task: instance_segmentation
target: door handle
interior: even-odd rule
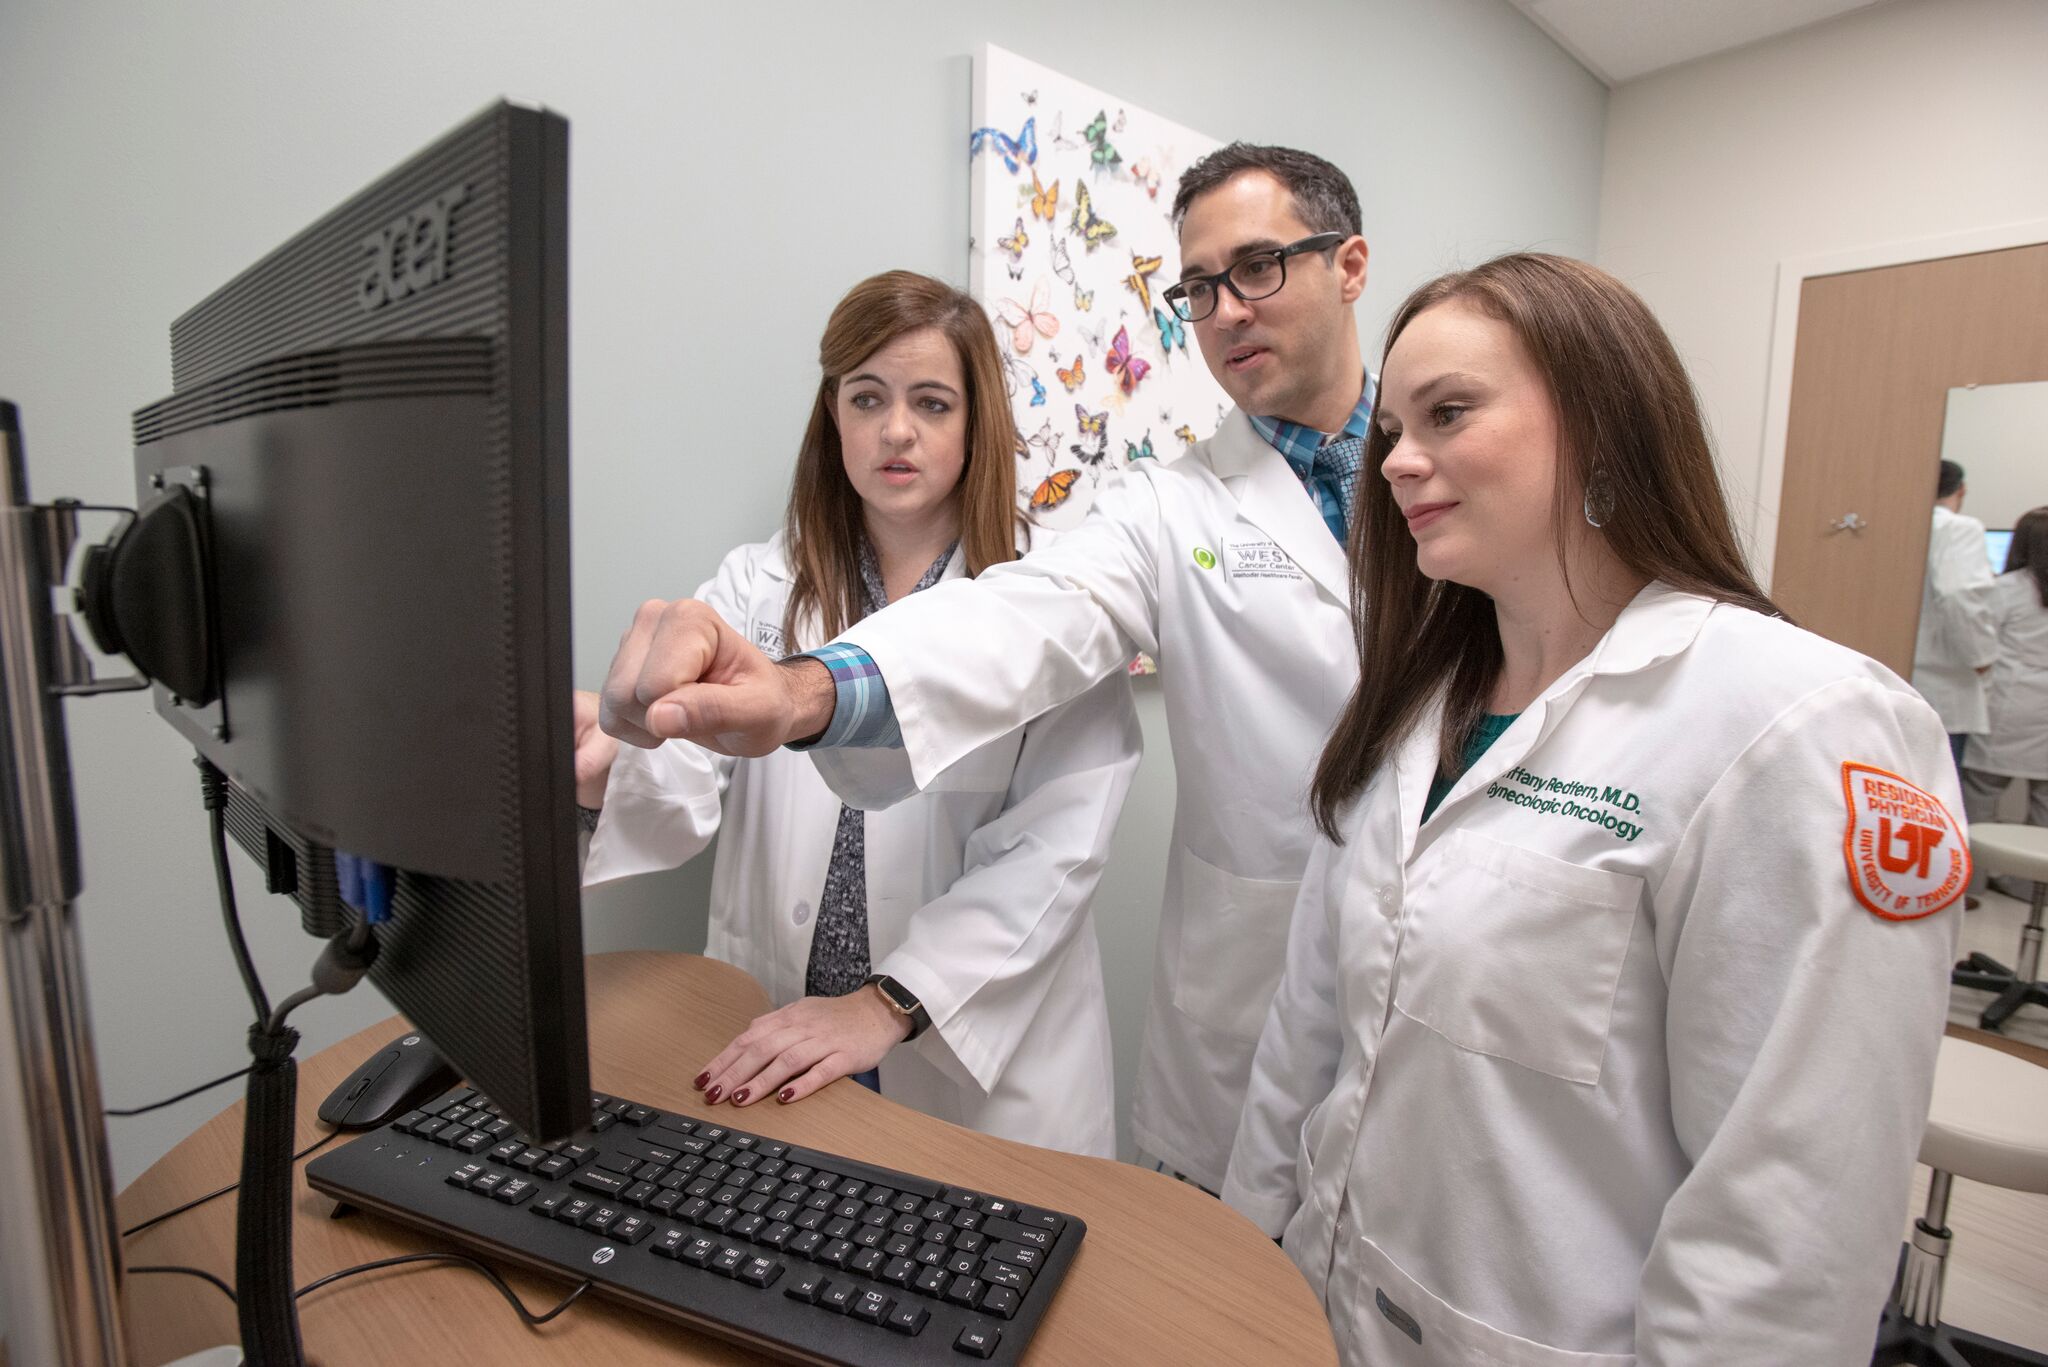
[[[1829,534],[1845,531],[1858,534],[1870,524],[1853,511],[1846,514],[1829,525]]]

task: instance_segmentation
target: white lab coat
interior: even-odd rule
[[[1917,629],[1912,684],[1937,712],[1949,734],[1982,733],[1988,725],[1986,679],[1977,670],[1994,662],[1998,650],[1992,611],[1992,583],[1984,527],[1980,521],[1938,505],[1934,508],[1922,605]]]
[[[879,1067],[882,1094],[949,1121],[1011,1139],[1096,1156],[1114,1156],[1113,1062],[1100,955],[1089,905],[1142,743],[1126,680],[1116,677],[1028,725],[962,754],[920,798],[864,818],[867,901],[873,970],[896,977],[924,1003],[933,1024],[918,1041],[891,1050]],[[714,868],[707,954],[751,971],[778,1006],[800,999],[841,806],[804,755],[781,750],[759,759],[735,760],[677,740],[653,750],[621,747],[584,870],[584,886],[681,864],[721,834]],[[697,595],[769,653],[780,657],[791,571],[779,537],[733,551]],[[960,578],[965,561],[956,554],[944,577]]]
[[[1220,1185],[1244,1096],[1251,1056],[1283,964],[1287,923],[1312,838],[1305,797],[1325,736],[1357,677],[1347,613],[1344,553],[1290,467],[1235,410],[1213,436],[1167,466],[1145,461],[1104,482],[1086,518],[1052,545],[967,583],[939,585],[867,619],[845,634],[875,658],[889,686],[905,749],[812,751],[822,773],[849,802],[871,807],[895,800],[1026,717],[1075,696],[1143,650],[1158,660],[1178,788],[1150,1004],[1132,1110],[1133,1137],[1142,1149],[1210,1188]]]
[[[1973,734],[1965,747],[1964,767],[1985,772],[2037,780],[2048,780],[2048,606],[2044,606],[2036,579],[2028,570],[2014,570],[1996,578],[1991,609],[1999,643],[1997,658],[1989,678],[1987,724],[1982,734]]]
[[[1956,900],[1968,878],[1955,771],[1934,715],[1880,665],[1783,622],[1652,584],[1598,644],[1510,726],[1417,829],[1438,760],[1439,724],[1432,713],[1342,817],[1345,844],[1318,843],[1295,914],[1285,976],[1261,1041],[1223,1198],[1276,1236],[1328,1306],[1343,1362],[1381,1367],[1859,1366],[1867,1361],[1896,1254],[1944,1016],[1957,913],[1881,920],[1851,890],[1848,798],[1851,761],[1908,777],[1947,808],[1929,858],[1929,904]]]

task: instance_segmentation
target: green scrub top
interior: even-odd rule
[[[1521,714],[1483,714],[1465,748],[1459,769],[1455,772],[1447,772],[1440,767],[1430,789],[1421,819],[1426,822],[1463,773],[1472,767]]]

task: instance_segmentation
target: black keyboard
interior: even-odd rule
[[[503,1258],[577,1281],[635,1306],[792,1360],[865,1366],[1019,1360],[1086,1232],[1076,1217],[597,1095],[590,1129],[564,1142],[528,1145],[490,1101],[463,1087],[310,1163],[308,1184],[331,1197]]]

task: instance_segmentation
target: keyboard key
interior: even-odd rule
[[[839,1217],[833,1219],[822,1228],[828,1239],[841,1240],[847,1239],[858,1226],[851,1220],[844,1217]]]
[[[894,1234],[887,1239],[882,1246],[884,1252],[893,1257],[906,1257],[915,1251],[918,1241],[906,1235]]]
[[[793,1164],[782,1173],[786,1181],[798,1183],[803,1183],[807,1181],[814,1171],[807,1166],[800,1164]]]
[[[616,1116],[621,1116],[632,1109],[632,1103],[618,1099],[611,1099],[604,1104],[603,1110]]]
[[[538,1148],[527,1147],[511,1160],[513,1166],[525,1171],[533,1171],[551,1155]]]
[[[617,1117],[607,1111],[601,1111],[593,1115],[590,1130],[594,1133],[602,1133],[611,1128],[616,1122]]]
[[[665,1166],[675,1163],[682,1155],[680,1150],[663,1146],[640,1137],[630,1137],[617,1141],[613,1146],[619,1153],[645,1161],[655,1162]]]
[[[568,1192],[556,1191],[540,1198],[530,1207],[531,1213],[547,1218],[553,1218],[562,1204],[571,1199]]]
[[[783,1267],[782,1263],[763,1257],[757,1256],[748,1260],[739,1271],[738,1280],[760,1288],[765,1288],[771,1285],[782,1275]]]
[[[528,1147],[523,1141],[515,1139],[500,1143],[490,1151],[489,1157],[498,1162],[509,1163]]]
[[[994,1327],[985,1327],[970,1325],[961,1331],[954,1345],[956,1351],[981,1359],[987,1359],[993,1356],[1000,1342],[1000,1330]]]
[[[1036,1271],[1042,1266],[1046,1255],[1043,1249],[1011,1243],[999,1242],[991,1245],[987,1251],[988,1257],[1031,1271]]]
[[[995,1315],[1006,1320],[1014,1317],[1020,1302],[1020,1293],[1006,1286],[991,1286],[984,1294],[980,1307],[983,1312]]]
[[[849,1314],[853,1317],[874,1324],[880,1324],[894,1307],[894,1300],[878,1291],[867,1290],[860,1293],[850,1307]]]
[[[710,1202],[701,1196],[685,1200],[676,1210],[675,1215],[679,1218],[693,1224],[699,1223],[713,1208]]]
[[[1055,1236],[1049,1231],[1036,1227],[1019,1225],[1011,1221],[991,1218],[983,1225],[983,1231],[994,1239],[1011,1241],[1046,1250],[1050,1249]]]
[[[717,1144],[706,1155],[707,1159],[712,1162],[727,1163],[736,1156],[738,1150],[729,1144]]]
[[[472,1193],[482,1195],[492,1195],[507,1179],[507,1175],[501,1172],[491,1171],[484,1173],[471,1181],[467,1188]]]
[[[559,1154],[555,1154],[543,1159],[534,1169],[537,1175],[550,1180],[557,1179],[569,1173],[575,1166],[573,1161]]]
[[[866,1206],[858,1217],[863,1224],[887,1229],[893,1220],[893,1213],[884,1205],[871,1204]]]
[[[951,1188],[944,1192],[942,1197],[947,1203],[963,1209],[981,1209],[984,1198],[974,1192],[961,1188]]]
[[[491,1136],[481,1130],[471,1130],[460,1138],[453,1146],[464,1153],[474,1155],[492,1144]]]
[[[619,1207],[607,1204],[597,1206],[586,1215],[581,1223],[583,1229],[603,1236],[609,1234],[615,1224],[619,1222],[624,1213]]]
[[[651,1182],[642,1180],[633,1183],[626,1188],[621,1195],[621,1200],[627,1204],[644,1208],[652,1197],[660,1193],[661,1189]]]
[[[847,1313],[860,1293],[856,1285],[849,1282],[829,1284],[819,1297],[816,1303],[820,1306],[842,1314]]]
[[[838,1195],[844,1198],[857,1199],[862,1196],[866,1188],[866,1184],[857,1179],[849,1178],[839,1184],[836,1190]]]
[[[594,1149],[585,1145],[573,1143],[563,1145],[557,1152],[561,1156],[566,1158],[573,1164],[579,1165],[590,1159],[595,1153]]]
[[[825,1242],[824,1237],[815,1231],[803,1231],[791,1237],[787,1244],[788,1251],[810,1259]]]
[[[692,1236],[685,1229],[671,1226],[663,1230],[651,1246],[652,1251],[658,1255],[673,1258],[677,1256],[685,1244],[689,1242]]]
[[[623,1175],[597,1167],[592,1167],[576,1174],[571,1180],[572,1187],[610,1197],[621,1195],[630,1183]]]
[[[986,1236],[978,1230],[959,1231],[953,1238],[952,1247],[962,1252],[975,1253],[983,1251],[988,1242]]]
[[[1014,1289],[1021,1295],[1028,1291],[1032,1281],[1031,1273],[994,1259],[984,1260],[978,1271],[980,1276],[990,1283]]]
[[[734,1277],[751,1256],[747,1251],[740,1247],[727,1245],[722,1247],[707,1265],[710,1270],[723,1276]]]
[[[768,1195],[759,1192],[749,1194],[737,1203],[737,1208],[748,1214],[763,1214],[772,1202]]]
[[[927,1242],[921,1244],[911,1256],[920,1264],[927,1267],[943,1267],[947,1257],[947,1249],[943,1245]]]
[[[724,1128],[714,1125],[707,1125],[698,1127],[696,1134],[712,1144],[720,1143],[726,1139],[728,1133]]]
[[[755,1237],[754,1241],[768,1247],[782,1249],[797,1231],[794,1226],[784,1221],[776,1220],[768,1223]]]
[[[924,1242],[937,1244],[943,1247],[950,1245],[953,1234],[951,1227],[943,1222],[933,1221],[926,1224],[922,1230],[922,1238]]]
[[[990,1198],[981,1206],[985,1213],[992,1218],[1000,1218],[1014,1221],[1021,1212],[1019,1204],[998,1198]]]
[[[898,1256],[888,1260],[880,1272],[881,1279],[899,1286],[907,1285],[919,1269],[917,1264],[907,1257]]]
[[[974,1254],[960,1252],[955,1250],[948,1258],[945,1264],[948,1270],[956,1275],[972,1276],[979,1272],[983,1260]]]
[[[1057,1234],[1063,1228],[1064,1222],[1063,1218],[1055,1213],[1030,1207],[1023,1207],[1015,1218],[1020,1224],[1042,1228]]]
[[[483,1128],[495,1138],[503,1138],[511,1132],[512,1127],[509,1121],[501,1118],[493,1120]]]
[[[446,1180],[447,1184],[465,1188],[473,1181],[484,1173],[485,1169],[480,1164],[470,1163],[462,1166],[449,1174]]]
[[[924,1220],[930,1222],[949,1222],[954,1209],[943,1202],[936,1200],[928,1200],[919,1211]]]
[[[613,1240],[630,1246],[638,1243],[652,1232],[653,1223],[640,1215],[627,1215],[617,1221],[610,1231],[610,1236]]]
[[[913,1193],[905,1192],[895,1197],[893,1201],[887,1203],[891,1209],[900,1214],[914,1214],[918,1212],[923,1203],[922,1199]]]
[[[847,1258],[845,1264],[847,1270],[869,1277],[876,1276],[886,1260],[884,1255],[877,1249],[859,1249]]]
[[[848,1197],[838,1201],[831,1208],[835,1217],[858,1221],[865,1213],[865,1204],[858,1200]]]
[[[414,1125],[411,1132],[418,1137],[431,1138],[448,1124],[437,1116],[426,1115]]]
[[[913,1336],[919,1333],[929,1319],[929,1311],[911,1302],[905,1302],[895,1307],[886,1317],[884,1321],[888,1328],[908,1336]]]
[[[725,1232],[740,1214],[731,1206],[713,1205],[705,1214],[700,1222],[704,1227],[721,1232]]]
[[[677,1256],[678,1260],[695,1267],[704,1267],[719,1252],[719,1244],[715,1240],[702,1236],[695,1236],[683,1245]]]
[[[428,1112],[416,1109],[405,1113],[392,1122],[389,1127],[395,1130],[410,1131],[415,1126],[428,1118]]]
[[[778,1158],[760,1158],[754,1170],[764,1178],[772,1178],[780,1180],[788,1165],[784,1159]]]
[[[532,1198],[539,1189],[537,1184],[526,1178],[513,1178],[506,1181],[492,1193],[494,1199],[505,1204],[517,1206]]]
[[[754,1240],[767,1223],[763,1216],[753,1213],[741,1213],[727,1226],[727,1232],[738,1238]]]
[[[623,1114],[622,1118],[628,1123],[635,1126],[644,1126],[652,1122],[657,1113],[645,1106],[631,1105]]]
[[[842,1238],[829,1240],[817,1253],[817,1260],[829,1266],[839,1267],[845,1265],[847,1259],[857,1251],[855,1245]]]
[[[936,1297],[942,1295],[950,1280],[950,1276],[943,1267],[926,1267],[915,1276],[911,1283],[912,1287],[926,1295]]]
[[[608,1150],[597,1155],[592,1162],[593,1170],[601,1169],[629,1177],[640,1166],[641,1160],[629,1154],[614,1150]]]
[[[876,1226],[860,1226],[849,1237],[853,1242],[865,1249],[878,1248],[884,1241],[887,1232]]]
[[[788,1146],[782,1142],[763,1142],[759,1147],[759,1151],[771,1158],[781,1159],[788,1151]]]
[[[662,1215],[672,1215],[684,1199],[680,1191],[672,1190],[658,1190],[656,1194],[645,1202],[645,1208],[651,1212]]]
[[[827,1220],[826,1212],[813,1209],[800,1210],[792,1222],[799,1228],[809,1231],[820,1230]]]
[[[728,1140],[737,1148],[744,1150],[751,1150],[756,1148],[760,1142],[756,1136],[738,1133],[733,1133]]]
[[[837,1174],[823,1171],[814,1171],[807,1181],[807,1185],[815,1190],[829,1193],[835,1190],[840,1180]]]
[[[692,1179],[683,1189],[689,1197],[704,1197],[716,1190],[718,1185],[715,1181],[707,1177],[699,1176]]]
[[[717,1188],[711,1195],[710,1199],[717,1204],[730,1206],[736,1205],[745,1193],[741,1188],[728,1185]]]
[[[817,1268],[797,1269],[783,1293],[788,1297],[807,1303],[814,1303],[828,1285],[826,1274]]]
[[[638,1165],[631,1174],[636,1180],[651,1183],[659,1180],[668,1170],[665,1164],[649,1160]]]
[[[561,1204],[555,1211],[555,1218],[564,1224],[577,1225],[596,1207],[596,1203],[585,1198],[573,1198]]]
[[[971,1308],[977,1306],[986,1287],[985,1283],[975,1278],[957,1275],[949,1285],[945,1293],[945,1299],[950,1302]]]
[[[897,1217],[890,1227],[892,1232],[914,1238],[918,1236],[926,1223],[914,1214],[904,1214]]]

